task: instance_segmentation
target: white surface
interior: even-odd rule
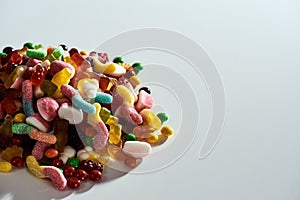
[[[300,198],[300,136],[299,131],[300,67],[300,3],[296,0],[272,1],[268,0],[242,1],[235,0],[225,1],[220,0],[202,1],[183,1],[179,2],[154,0],[150,1],[92,1],[88,4],[83,1],[54,1],[47,2],[35,1],[1,1],[0,6],[1,25],[0,34],[0,47],[8,44],[18,47],[26,41],[38,42],[47,45],[62,43],[83,49],[92,50],[99,44],[112,36],[124,31],[145,27],[160,27],[177,31],[188,36],[205,48],[222,75],[227,95],[227,117],[222,137],[213,152],[205,160],[199,160],[198,155],[201,142],[200,135],[182,158],[167,168],[153,173],[138,175],[128,174],[107,183],[95,186],[87,192],[66,196],[66,199],[141,199],[166,199],[170,197],[174,199],[198,199],[213,200],[226,199],[230,200],[249,199],[296,200]],[[0,195],[12,190],[13,183],[20,180],[4,181],[7,177],[0,179]],[[25,183],[20,192],[27,193],[26,188],[30,188],[30,182]],[[11,196],[8,194],[3,198]]]

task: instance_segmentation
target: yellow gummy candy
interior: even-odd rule
[[[157,135],[154,133],[150,133],[148,137],[146,139],[147,142],[150,143],[154,143],[158,141],[158,135]]]
[[[114,63],[110,63],[102,64],[98,59],[94,58],[93,57],[93,61],[94,65],[93,68],[95,72],[100,73],[109,74],[113,73],[116,69],[116,64]]]
[[[129,81],[132,85],[134,87],[138,86],[141,82],[138,76],[131,76],[129,79]]]
[[[156,130],[160,128],[162,125],[161,121],[157,115],[152,111],[149,109],[143,109],[140,113],[141,117],[142,115],[143,121],[143,125],[148,125],[152,128]]]
[[[29,170],[32,174],[39,178],[46,178],[46,176],[44,176],[43,172],[43,168],[41,167],[37,161],[34,156],[31,155],[26,158],[26,163]]]
[[[52,79],[51,82],[55,84],[58,87],[53,96],[55,98],[61,98],[65,96],[61,93],[60,87],[64,84],[68,84],[69,83],[72,76],[72,73],[70,69],[66,68],[63,69],[55,74]]]
[[[133,106],[135,98],[134,97],[134,96],[128,88],[122,85],[118,85],[120,86],[117,86],[116,91],[122,98],[123,100],[123,104]]]
[[[15,156],[22,156],[23,152],[23,148],[16,146],[18,145],[14,145],[10,147],[7,147],[2,153],[2,159],[6,161],[10,162],[11,159]]]
[[[121,141],[121,137],[122,133],[121,130],[122,128],[120,124],[112,124],[110,125],[109,136],[109,142],[116,145],[120,143]]]
[[[94,103],[93,106],[95,107],[96,111],[97,112],[90,114],[92,113],[88,113],[88,121],[87,119],[88,123],[92,126],[95,126],[98,122],[102,121],[100,117],[100,115],[101,105],[98,103]]]
[[[12,166],[10,162],[3,161],[1,162],[0,163],[0,172],[10,172],[12,170]]]

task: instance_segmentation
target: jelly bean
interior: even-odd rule
[[[134,70],[135,73],[137,74],[141,71],[143,70],[143,65],[142,67],[141,63],[134,63],[132,66]]]
[[[6,173],[11,171],[12,170],[12,166],[10,162],[2,161],[0,161],[0,172],[5,172]]]
[[[34,44],[32,42],[28,42],[26,43],[22,46],[29,48],[30,49],[34,49]]]
[[[71,177],[67,178],[67,183],[68,187],[75,189],[79,187],[80,187],[81,182],[78,178],[74,177]]]
[[[41,115],[39,113],[35,113],[25,119],[26,123],[35,127],[41,131],[44,132],[49,132],[52,128],[51,124],[47,121],[43,119]]]
[[[5,52],[0,52],[0,57],[3,57],[7,55]]]
[[[32,156],[34,156],[36,160],[41,160],[43,158],[44,152],[45,152],[47,148],[51,146],[51,144],[43,142],[37,141],[34,146],[33,150],[32,151]]]
[[[73,166],[73,167],[77,168],[79,166],[80,162],[81,161],[77,158],[71,158],[67,161],[67,165]]]
[[[26,158],[26,164],[30,172],[34,175],[39,178],[46,178],[46,177],[43,172],[43,168],[41,168],[39,164],[35,158],[35,157],[31,155]]]
[[[68,51],[68,47],[64,44],[60,44],[59,46],[65,51]]]
[[[147,136],[146,141],[149,143],[154,143],[158,141],[158,135],[152,132],[153,133],[151,133]]]
[[[68,138],[68,128],[69,122],[67,120],[63,119],[56,119],[54,122],[53,126],[54,132],[55,137],[56,135],[57,140],[55,144],[55,150],[56,148],[59,152],[63,152],[64,150],[64,148],[67,143]]]
[[[70,80],[72,73],[70,69],[66,68],[63,69],[54,75],[51,81],[53,83],[58,87],[54,94],[53,95],[54,98],[59,98],[63,97],[63,94],[61,92],[61,86],[70,82]]]
[[[124,140],[127,141],[136,141],[137,140],[136,136],[132,133],[129,133],[125,135]]]
[[[109,104],[111,103],[113,98],[112,97],[111,95],[106,93],[100,92],[96,92],[95,98],[91,100],[91,102],[95,102]]]
[[[157,117],[160,119],[161,123],[164,123],[169,120],[167,119],[169,118],[167,114],[165,113],[159,113],[158,112]]]
[[[48,53],[44,50],[40,49],[28,49],[26,53],[28,57],[32,58],[41,59],[45,58],[47,54]]]
[[[151,91],[149,87],[142,87],[137,91],[141,92],[141,90],[143,90],[149,94],[151,94]]]
[[[115,57],[113,60],[114,63],[124,63],[124,61],[122,57]]]
[[[146,156],[150,154],[151,152],[151,147],[147,142],[135,141],[126,141],[123,147],[123,151],[127,154],[132,156],[136,158],[141,158]]]
[[[58,151],[57,150],[53,148],[50,148],[46,150],[44,154],[45,154],[46,157],[52,159],[50,158],[54,158],[58,156]]]
[[[78,124],[82,122],[83,120],[83,113],[81,109],[78,109],[72,106],[71,106],[67,103],[62,103],[58,111],[58,116],[62,119],[66,119],[71,124]]]
[[[2,152],[2,159],[6,161],[10,162],[11,159],[15,156],[22,156],[23,150],[24,149],[15,145],[14,145],[10,147],[8,147],[3,151]]]
[[[22,167],[24,165],[24,161],[22,157],[20,156],[15,156],[11,159],[10,163],[15,167]]]
[[[96,182],[100,181],[102,177],[102,173],[98,170],[92,170],[89,175],[89,179],[95,182]]]
[[[83,98],[87,99],[91,99],[96,97],[96,94],[99,87],[99,81],[95,79],[86,78],[79,80],[77,86],[79,92]]]
[[[136,110],[139,112],[144,109],[148,109],[152,108],[153,104],[153,101],[152,96],[143,90],[140,90],[138,97],[138,100],[136,104],[135,105]]]
[[[151,143],[152,148],[153,147],[161,145],[167,141],[168,137],[163,135],[164,134],[158,134],[157,136],[158,138],[156,142]]]
[[[61,90],[64,95],[72,101],[73,105],[82,110],[88,113],[95,113],[96,111],[95,107],[91,104],[82,99],[81,95],[71,86],[65,84],[61,86]]]
[[[173,135],[174,131],[170,126],[165,126],[161,128],[161,134],[163,134],[163,135],[168,137],[172,135]]]
[[[55,118],[58,114],[59,105],[55,99],[48,97],[45,97],[38,99],[36,105],[37,103],[37,107],[40,114],[45,120],[50,122],[51,121]]]
[[[53,161],[52,159],[51,166],[59,167],[57,168],[62,168],[64,165],[63,161],[61,159],[57,158],[56,157]]]
[[[23,99],[23,107],[25,115],[28,116],[32,115],[34,113],[32,100],[33,96],[32,82],[31,84],[30,80],[25,80],[23,83],[22,88],[23,96],[22,101]]]
[[[67,185],[67,181],[63,174],[57,167],[51,166],[43,166],[43,175],[48,178],[50,178],[54,185],[58,190],[62,190],[65,189],[66,185]]]

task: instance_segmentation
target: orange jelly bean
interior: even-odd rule
[[[58,152],[57,150],[53,148],[50,148],[45,151],[45,155],[46,157],[52,159],[50,158],[54,158],[57,157],[59,153]]]

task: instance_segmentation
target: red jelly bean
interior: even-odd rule
[[[11,141],[12,145],[17,145],[15,146],[21,147],[22,145],[22,140],[18,138],[12,138]]]
[[[71,177],[72,177],[74,173],[76,170],[73,166],[67,165],[64,167],[63,173],[66,178]]]
[[[62,168],[63,166],[64,165],[62,160],[58,158],[54,159],[51,163],[51,165],[59,168]]]
[[[75,177],[70,177],[68,178],[67,179],[67,184],[69,187],[74,189],[80,187],[80,185],[81,181]]]
[[[95,182],[96,182],[100,181],[102,177],[102,173],[98,170],[92,170],[89,175],[89,179]]]
[[[80,180],[81,181],[87,180],[89,176],[87,172],[81,169],[77,169],[74,173],[74,176]]]
[[[14,156],[10,161],[13,166],[18,167],[22,167],[24,164],[24,159],[22,157],[18,156]]]

